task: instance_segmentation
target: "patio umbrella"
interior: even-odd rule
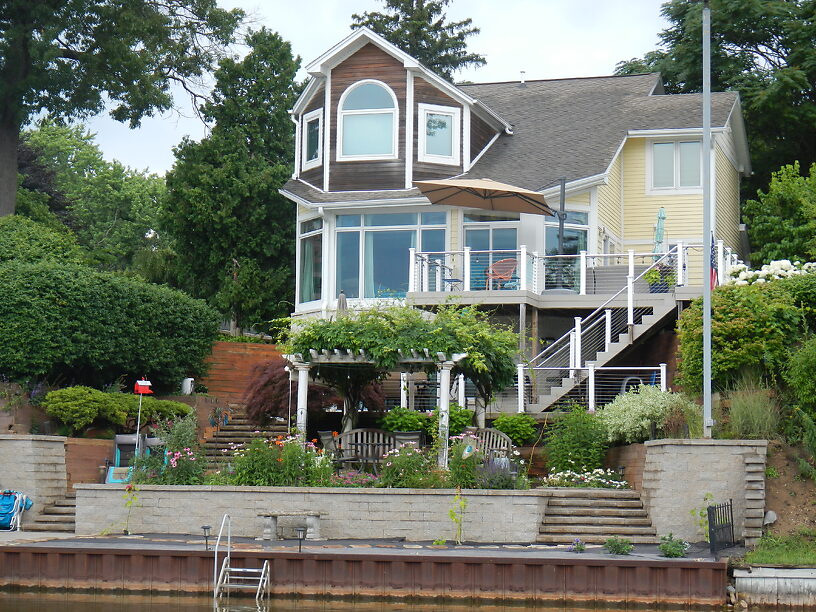
[[[547,204],[541,193],[484,178],[482,179],[444,179],[432,181],[415,181],[414,185],[434,204],[510,212],[550,215],[555,216],[554,212]]]

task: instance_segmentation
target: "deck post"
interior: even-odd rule
[[[443,263],[441,259],[435,259],[436,270],[435,279],[435,292],[442,292],[442,280],[444,268]]]
[[[724,240],[717,240],[716,245],[717,269],[717,285],[720,286],[725,284],[726,280],[726,263],[724,253]]]
[[[464,291],[471,291],[471,247],[464,247],[463,275],[464,277]]]
[[[575,367],[579,369],[582,367],[582,317],[574,317],[575,327]]]
[[[412,247],[409,250],[409,263],[408,292],[411,293],[416,291],[416,248]]]
[[[306,437],[307,417],[308,381],[310,366],[304,363],[295,363],[294,366],[297,371],[298,382],[296,414],[296,425],[298,432],[305,444]]]
[[[586,295],[587,267],[587,250],[581,250],[579,254],[580,256],[580,276],[579,295]]]
[[[525,400],[524,395],[525,395],[524,372],[524,364],[517,364],[517,392],[518,390],[517,399],[517,412],[521,413],[525,412]]]
[[[684,254],[684,247],[682,241],[678,241],[675,248],[677,252],[676,263],[676,285],[680,286],[684,285],[683,273],[684,269],[684,264],[683,260]]]
[[[528,270],[527,249],[526,245],[520,245],[519,266],[519,290],[527,290],[528,288],[527,278]]]
[[[408,373],[404,372],[400,372],[400,408],[408,408]]]
[[[429,287],[429,278],[430,264],[428,256],[422,256],[422,276],[421,291],[428,292],[430,288]]]
[[[448,445],[450,398],[450,390],[451,370],[455,364],[452,360],[440,363],[439,435],[440,446],[438,460],[438,466],[442,469],[447,469],[448,463]]]
[[[588,412],[595,413],[596,409],[595,388],[595,361],[587,361],[588,375],[587,383],[588,385]]]
[[[659,363],[660,371],[660,388],[663,392],[667,391],[667,363]]]
[[[605,352],[609,350],[611,346],[612,340],[612,309],[605,309]]]

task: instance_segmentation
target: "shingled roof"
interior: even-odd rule
[[[477,178],[485,177],[537,191],[564,175],[568,182],[601,174],[606,170],[629,130],[650,130],[700,128],[702,121],[702,96],[698,94],[663,94],[659,74],[639,75],[563,79],[459,85],[462,91],[487,105],[512,125],[513,135],[503,134],[468,172],[467,176]],[[411,198],[420,195],[416,189],[374,192],[324,193],[296,180],[290,180],[283,189],[307,201],[321,203]],[[724,127],[737,100],[736,92],[712,93],[712,128]]]

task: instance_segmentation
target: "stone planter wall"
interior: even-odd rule
[[[733,500],[735,537],[753,546],[761,535],[765,496],[764,473],[767,450],[767,440],[728,440],[676,439],[648,441],[644,443],[645,453],[641,494],[653,524],[660,536],[671,532],[677,537],[692,541],[702,541],[704,538],[690,513],[705,506],[704,495],[711,493],[715,504]]]
[[[65,442],[65,462],[67,478],[67,486],[69,493],[75,483],[100,483],[100,466],[104,466],[106,459],[113,461],[114,455],[114,440],[101,439],[67,438]]]
[[[232,535],[258,537],[263,531],[263,519],[258,514],[275,511],[312,511],[326,513],[320,522],[321,539],[403,538],[415,541],[454,538],[454,525],[448,515],[456,492],[451,490],[315,488],[198,486],[145,486],[138,487],[136,504],[129,519],[128,528],[133,533],[201,534],[201,525],[212,525],[216,535],[224,513],[232,515]],[[535,542],[549,494],[547,490],[517,491],[498,491],[470,490],[463,493],[467,501],[463,526],[464,540],[480,542]],[[121,532],[125,525],[127,510],[123,502],[123,486],[79,484],[75,487],[77,496],[76,533],[80,535],[98,534],[106,531]],[[304,524],[304,518],[280,518],[279,525],[287,537],[292,537],[294,526]]]
[[[640,491],[642,486],[644,465],[646,457],[646,447],[642,444],[632,444],[625,446],[613,447],[607,451],[604,464],[606,468],[617,470],[620,467],[624,467],[624,478],[632,489]]]
[[[39,513],[45,505],[53,502],[66,493],[65,437],[36,435],[14,435],[2,434],[0,438],[0,488],[17,490],[29,496],[35,504],[29,512],[33,514]]]

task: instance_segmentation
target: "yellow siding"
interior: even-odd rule
[[[621,219],[621,203],[620,199],[621,173],[622,165],[620,155],[609,169],[608,182],[598,187],[597,205],[598,209],[597,215],[599,230],[604,228],[612,236],[613,240],[620,240],[622,236]],[[598,240],[598,253],[602,248],[602,239],[599,231]]]
[[[630,139],[624,146],[622,154],[624,185],[623,193],[624,225],[624,239],[627,248],[651,248],[653,244],[654,228],[660,206],[664,207],[666,212],[665,233],[665,241],[687,240],[702,236],[702,194],[682,194],[676,195],[666,194],[652,195],[647,193],[646,159],[647,139]]]
[[[448,224],[450,250],[458,250],[464,247],[460,242],[460,232],[459,232],[461,221],[461,210],[456,208],[452,208],[449,213],[449,226]]]
[[[719,146],[714,146],[715,164],[715,174],[716,223],[715,238],[723,240],[725,245],[737,250],[740,246],[739,237],[740,208],[739,191],[739,174],[723,151]]]
[[[568,210],[572,207],[588,207],[590,204],[590,193],[589,190],[568,196],[565,201],[565,205]],[[559,205],[557,198],[554,202],[552,198],[548,203],[553,209],[557,209]]]

